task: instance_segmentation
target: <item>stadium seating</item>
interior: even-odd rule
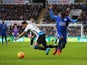
[[[0,19],[2,19],[4,17],[5,20],[29,20],[30,17],[34,17],[36,19],[37,18],[39,14],[37,13],[41,13],[40,12],[42,9],[42,5],[38,4],[39,5],[34,5],[22,4],[23,5],[19,4],[15,5],[17,4],[0,4]]]

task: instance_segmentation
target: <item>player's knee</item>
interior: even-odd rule
[[[38,45],[36,45],[35,44],[34,49],[38,49]]]

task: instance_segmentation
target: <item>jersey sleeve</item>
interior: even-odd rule
[[[49,9],[50,15],[51,18],[55,20],[56,20],[57,16],[55,16],[52,9]]]

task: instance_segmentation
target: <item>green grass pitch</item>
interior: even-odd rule
[[[87,43],[73,43],[75,42],[71,43],[67,43],[66,47],[63,51],[61,55],[59,57],[57,54],[54,56],[52,55],[53,49],[51,49],[49,55],[46,56],[45,53],[45,51],[37,50],[34,49],[29,46],[29,43],[21,42],[17,43],[18,42],[14,43],[10,43],[7,45],[4,44],[3,47],[0,42],[0,65],[87,65]],[[21,51],[25,53],[25,57],[22,59],[18,59],[17,54],[19,52]]]

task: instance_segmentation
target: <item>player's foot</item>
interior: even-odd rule
[[[57,52],[60,57],[61,52],[60,48],[59,50],[58,48]]]
[[[47,56],[50,50],[50,48],[47,48],[46,50],[46,54]]]
[[[57,52],[57,48],[55,48],[54,52],[53,50],[53,54],[54,56]]]

